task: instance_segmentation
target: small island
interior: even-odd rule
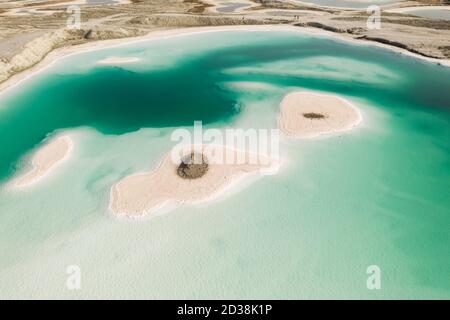
[[[280,105],[280,113],[278,121],[281,131],[289,137],[296,138],[312,138],[320,136],[333,134],[349,130],[361,123],[362,117],[358,109],[349,102],[339,97],[331,95],[308,92],[295,92],[289,94],[284,97]]]
[[[72,149],[73,143],[69,136],[65,135],[66,136],[60,136],[53,139],[38,150],[32,159],[32,168],[27,172],[13,181],[13,185],[16,187],[24,187],[36,183],[42,179],[55,169],[55,167],[67,159]]]
[[[241,151],[218,145],[206,145],[199,151],[189,151],[180,156],[178,160],[174,161],[173,155],[170,151],[163,159],[158,168],[150,172],[136,174],[126,177],[114,185],[111,190],[110,209],[114,215],[137,217],[155,213],[167,207],[172,208],[177,205],[184,204],[192,204],[210,201],[218,197],[241,180],[250,176],[257,176],[263,174],[270,174],[278,168],[278,162],[259,155],[259,159],[265,158],[257,163],[249,160],[252,158],[248,152]],[[218,162],[207,155],[214,154],[223,154],[227,152],[232,153],[234,159],[245,159],[245,161],[230,163]]]

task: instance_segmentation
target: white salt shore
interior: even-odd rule
[[[32,160],[32,168],[27,172],[13,181],[13,185],[16,187],[23,187],[28,186],[39,181],[46,176],[52,171],[61,163],[68,158],[73,146],[73,142],[69,136],[59,136],[48,143],[37,151]]]
[[[134,174],[125,178],[114,185],[111,189],[110,209],[112,213],[119,216],[138,217],[158,213],[168,207],[172,208],[177,205],[202,203],[216,199],[227,190],[245,178],[265,174],[272,174],[278,169],[279,163],[274,159],[218,145],[203,145],[201,153],[207,155],[208,169],[205,175],[195,179],[181,178],[176,171],[181,161],[181,154],[174,160],[171,151],[166,155],[157,169],[151,172]],[[241,159],[241,161],[226,162],[213,160],[209,155],[214,154],[224,154],[228,152],[235,159]],[[253,160],[258,157],[258,161]]]
[[[106,58],[97,62],[98,64],[111,65],[123,64],[134,63],[140,61],[140,59],[136,57],[108,57],[110,58]]]
[[[312,138],[324,135],[328,135],[349,130],[361,123],[362,119],[361,113],[349,102],[339,97],[331,95],[308,92],[295,92],[289,94],[284,97],[280,105],[280,114],[278,120],[280,130],[289,137],[296,138]]]

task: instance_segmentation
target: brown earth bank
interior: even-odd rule
[[[416,17],[407,14],[382,12],[381,29],[369,30],[366,25],[368,14],[364,11],[321,7],[274,0],[252,0],[253,6],[236,13],[221,14],[213,10],[214,4],[200,0],[133,0],[126,4],[93,6],[81,4],[81,30],[69,30],[66,26],[70,13],[66,12],[67,6],[78,1],[52,0],[45,2],[41,1],[27,2],[26,7],[18,1],[1,2],[0,7],[0,83],[8,79],[13,75],[31,67],[41,61],[48,53],[56,48],[101,40],[141,36],[155,30],[188,27],[238,25],[286,24],[312,28],[317,28],[335,32],[350,38],[369,40],[404,49],[423,56],[441,59],[450,59],[450,52],[448,42],[450,38],[450,22]],[[385,8],[427,5],[444,5],[445,1],[422,0],[402,2]],[[17,9],[31,8],[37,12],[17,14]]]

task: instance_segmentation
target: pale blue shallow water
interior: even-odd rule
[[[2,147],[2,187],[0,193],[0,298],[394,298],[449,298],[450,182],[450,69],[373,47],[359,46],[330,39],[291,32],[229,32],[185,36],[136,44],[76,55],[65,59],[3,96],[0,102],[0,132]],[[200,206],[184,206],[164,215],[139,221],[115,218],[108,212],[109,190],[116,181],[134,172],[152,170],[171,147],[170,135],[174,128],[189,126],[193,120],[205,120],[205,127],[275,128],[279,102],[287,92],[305,89],[341,95],[351,101],[362,111],[364,123],[352,132],[328,138],[303,141],[281,140],[283,166],[277,175],[264,177],[219,201]],[[26,165],[26,157],[46,136],[66,132],[73,136],[75,147],[71,159],[38,185],[22,190],[9,190],[5,184]],[[141,63],[118,66],[98,66],[95,62],[109,56],[140,57]],[[382,270],[381,290],[368,290],[366,268],[377,264]],[[81,290],[68,290],[66,269],[70,264],[81,267]]]

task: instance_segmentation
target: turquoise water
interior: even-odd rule
[[[359,46],[321,37],[291,32],[228,32],[191,35],[135,44],[67,57],[33,78],[3,95],[0,101],[0,171],[3,187],[0,192],[0,298],[38,298],[449,298],[450,191],[450,69],[424,62],[374,47]],[[300,89],[318,90],[347,97],[362,110],[364,124],[350,133],[329,138],[306,141],[282,141],[283,167],[277,175],[264,177],[239,192],[207,205],[181,207],[165,215],[139,221],[113,218],[107,211],[111,184],[134,172],[152,169],[171,147],[170,134],[175,127],[192,125],[194,120],[203,120],[205,127],[275,128],[279,101],[287,92]],[[41,183],[20,192],[4,187],[11,177],[26,166],[29,153],[47,137],[66,131],[73,136],[75,147],[72,157]],[[77,265],[81,268],[82,286],[80,290],[67,290],[67,265]],[[376,264],[382,271],[381,290],[366,289],[367,267]],[[143,62],[118,66],[100,66],[95,62],[110,56],[139,57]]]

